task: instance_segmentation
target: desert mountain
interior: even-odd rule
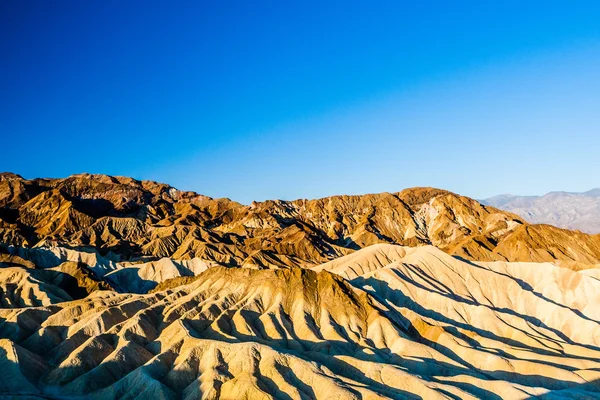
[[[97,291],[84,299],[49,306],[0,310],[1,391],[35,397],[88,398],[283,399],[490,398],[591,398],[600,392],[600,281],[585,274],[547,264],[463,261],[432,247],[407,248],[391,245],[376,245],[355,252],[350,259],[318,266],[311,270],[296,268],[273,270],[212,267],[182,285],[145,295]]]
[[[114,261],[143,262],[156,261],[165,257],[176,260],[200,259],[226,266],[251,266],[259,268],[315,266],[379,242],[408,246],[433,245],[448,253],[472,260],[539,262],[559,260],[577,264],[582,268],[600,263],[600,236],[579,234],[545,225],[532,225],[516,215],[443,190],[428,188],[414,188],[395,193],[386,193],[357,196],[335,196],[317,200],[275,201],[256,202],[246,206],[227,199],[214,199],[191,192],[182,192],[164,184],[121,177],[83,174],[61,179],[40,179],[26,180],[14,174],[3,174],[0,183],[0,243],[13,254],[25,251],[20,249],[56,247],[97,254]]]
[[[26,179],[14,174],[0,174],[0,398],[61,399],[449,399],[600,398],[600,236],[530,223],[516,215],[440,189],[414,188],[399,192],[309,200],[256,202],[248,205],[177,190],[165,184],[103,175],[78,175],[63,179]]]
[[[527,196],[501,195],[483,200],[482,203],[515,213],[531,223],[548,224],[567,229],[579,230],[583,232],[594,234],[600,233],[600,188],[581,193],[563,192],[551,192],[542,196]]]

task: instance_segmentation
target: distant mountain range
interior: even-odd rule
[[[600,233],[600,187],[586,192],[580,193],[556,191],[540,196],[522,196],[506,194],[496,196],[481,201],[481,203],[515,213],[532,223],[541,224],[550,224],[562,228],[576,230],[592,234]]]

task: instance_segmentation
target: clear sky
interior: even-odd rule
[[[127,1],[1,0],[0,9],[0,169],[31,177],[62,177],[82,171],[157,180],[215,197],[228,197],[245,203],[270,198],[312,198],[338,194],[396,191],[413,186],[437,186],[479,199],[501,193],[541,194],[551,190],[583,191],[600,185],[600,1],[590,1],[278,1]]]

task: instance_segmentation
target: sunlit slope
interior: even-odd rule
[[[97,279],[85,265],[72,262],[65,262],[54,268],[42,269],[31,267],[18,266],[0,267],[0,308],[9,308],[48,305],[83,298],[98,290],[113,290],[107,282]]]
[[[11,375],[24,384],[16,388],[0,375],[0,386],[22,393],[106,398],[287,398],[525,398],[536,395],[581,396],[600,392],[600,309],[600,281],[584,274],[548,264],[494,262],[477,264],[454,258],[431,246],[414,249],[373,246],[352,254],[356,257],[324,265],[320,272],[299,269],[265,270],[213,267],[198,275],[191,283],[146,295],[96,291],[85,299],[46,307],[0,310],[0,335]],[[350,281],[342,277],[352,271]]]
[[[410,246],[434,245],[447,253],[478,261],[547,262],[561,260],[580,269],[600,263],[600,236],[565,230],[546,225],[531,225],[515,214],[484,205],[470,198],[435,188],[409,188],[399,192],[348,196],[343,195],[311,200],[270,200],[243,205],[227,199],[215,199],[192,192],[180,191],[166,184],[104,175],[79,174],[62,179],[25,179],[13,174],[0,174],[0,246],[22,256],[39,258],[38,264],[56,265],[55,256],[67,256],[71,262],[79,251],[82,259],[91,262],[107,256],[100,270],[110,271],[112,262],[143,262],[169,258],[175,260],[201,259],[226,266],[243,266],[256,268],[313,267],[375,244],[383,243]]]

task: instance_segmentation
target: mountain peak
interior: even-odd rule
[[[0,181],[13,180],[23,180],[23,177],[15,173],[9,172],[0,172]]]

